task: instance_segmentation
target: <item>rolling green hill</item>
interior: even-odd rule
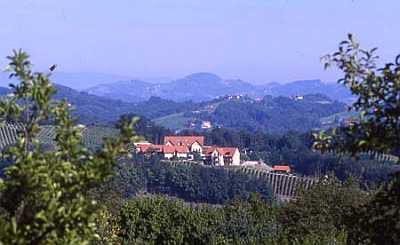
[[[78,122],[86,125],[113,126],[122,115],[133,114],[153,120],[157,124],[173,130],[193,129],[201,130],[204,122],[211,123],[211,128],[223,127],[253,131],[261,131],[273,133],[282,133],[291,130],[305,132],[315,128],[321,128],[321,119],[346,110],[344,103],[334,101],[323,95],[307,95],[299,97],[278,97],[266,96],[261,99],[254,99],[250,97],[237,95],[221,97],[213,100],[199,103],[191,102],[177,102],[156,97],[152,97],[146,101],[138,103],[130,103],[101,97],[74,90],[65,86],[57,85],[56,100],[66,99],[72,105],[74,117],[78,118]],[[0,95],[8,94],[8,89],[0,90]]]
[[[176,113],[154,119],[153,121],[157,124],[174,130],[183,129],[199,129],[202,122],[209,121],[215,127],[222,127],[252,131],[261,131],[273,133],[281,133],[292,130],[294,131],[305,132],[321,126],[321,119],[346,110],[346,104],[331,100],[325,95],[306,95],[301,98],[277,97],[267,96],[260,100],[255,100],[245,96],[229,96],[203,104],[195,110],[187,111],[183,113]]]

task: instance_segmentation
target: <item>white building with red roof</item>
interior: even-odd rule
[[[239,166],[241,162],[240,161],[240,152],[238,148],[234,147],[211,147],[207,146],[203,148],[203,150],[205,159],[205,163],[209,165],[220,166]]]
[[[196,153],[203,158],[205,164],[216,166],[237,166],[241,164],[240,153],[239,149],[235,147],[204,146],[205,141],[204,136],[165,136],[163,145],[155,145],[148,142],[135,143],[136,153],[147,154],[161,154],[166,159],[171,159],[175,158],[180,159],[194,159]]]
[[[190,152],[196,152],[200,154],[202,154],[202,150],[204,145],[205,140],[204,136],[165,136],[164,139],[164,145],[175,146],[186,146],[189,148]]]
[[[181,158],[185,159],[189,158],[190,149],[186,146],[177,146],[163,145],[163,150],[164,158],[169,159],[176,158],[180,159]]]
[[[156,145],[149,143],[136,143],[135,145],[136,153],[149,154],[162,154],[164,158],[169,159],[176,157],[177,158],[189,158],[190,150],[187,146],[183,146],[163,145]]]

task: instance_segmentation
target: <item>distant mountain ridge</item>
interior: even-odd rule
[[[94,124],[99,125],[106,125],[115,123],[122,115],[133,114],[149,118],[156,118],[172,114],[193,110],[199,105],[192,103],[180,103],[156,97],[152,97],[145,101],[137,103],[131,103],[99,96],[89,94],[85,92],[81,92],[63,85],[55,84],[57,92],[54,96],[54,100],[61,100],[66,99],[73,107],[72,115],[77,118],[79,123],[90,125]],[[8,94],[11,90],[4,87],[0,87],[0,97]]]
[[[82,90],[90,88],[99,84],[103,84],[112,83],[116,81],[127,80],[133,79],[129,76],[118,75],[112,74],[92,72],[60,72],[56,71],[51,76],[51,80],[55,83],[72,88],[76,90]],[[13,79],[9,79],[9,74],[2,72],[0,72],[0,86],[7,87],[11,83],[17,82]]]
[[[179,102],[191,100],[197,102],[210,100],[227,95],[247,95],[253,98],[261,98],[266,95],[279,96],[286,96],[286,97],[317,93],[327,95],[332,99],[347,103],[352,102],[352,97],[348,89],[336,83],[325,83],[319,80],[310,80],[296,81],[284,84],[272,83],[257,85],[238,79],[224,79],[212,73],[204,72],[195,73],[182,78],[171,81],[165,78],[153,80],[137,79],[127,76],[116,75],[103,73],[83,72],[77,72],[73,73],[65,72],[55,72],[52,76],[52,81],[79,91],[84,91],[90,94],[123,101],[128,102],[140,102],[145,101],[154,96]],[[6,87],[9,83],[15,81],[8,79],[7,73],[0,73],[0,86]]]
[[[334,100],[349,103],[352,99],[350,92],[345,88],[338,84],[334,83],[324,83],[319,80],[309,80],[297,81],[285,84],[274,83],[262,85],[256,85],[245,81],[229,79],[225,80],[212,73],[202,72],[192,74],[180,79],[164,83],[152,83],[138,80],[122,81],[106,84],[101,84],[85,90],[87,93],[100,96],[117,99],[128,102],[137,102],[146,100],[153,96],[173,100],[179,102],[191,100],[197,102],[205,101],[228,95],[247,95],[253,98],[261,98],[266,95],[291,97],[308,94],[323,94]]]
[[[281,133],[289,130],[302,131],[310,130],[321,126],[321,119],[346,110],[345,104],[332,100],[325,95],[319,94],[289,97],[267,95],[260,99],[255,99],[248,96],[223,96],[216,99],[200,102],[193,102],[189,101],[179,102],[152,96],[146,101],[131,103],[89,94],[85,92],[80,92],[65,86],[56,84],[57,92],[55,96],[56,100],[66,99],[73,107],[73,116],[77,118],[79,123],[90,125],[105,125],[114,124],[123,115],[132,114],[147,118],[158,124],[173,130],[194,129],[202,129],[203,123],[208,122],[209,128],[222,127],[254,131],[277,132]],[[11,90],[0,87],[0,95],[7,95]],[[216,77],[208,77],[205,81],[215,82]],[[199,87],[209,85],[206,83],[202,83]],[[188,83],[194,82],[195,79],[189,79]],[[231,85],[230,81],[227,86]]]
[[[324,83],[320,80],[301,80],[292,82],[285,84],[276,84],[269,88],[268,94],[275,96],[288,96],[286,97],[295,96],[309,94],[323,94],[329,97],[329,98],[347,103],[352,101],[352,96],[349,90],[343,86],[336,83]]]

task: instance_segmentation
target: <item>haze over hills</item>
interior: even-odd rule
[[[59,72],[57,71],[52,74],[51,80],[57,84],[63,85],[74,89],[79,91],[91,88],[100,84],[118,83],[116,81],[130,81],[136,79],[132,76],[114,74],[95,72]],[[145,77],[140,79],[145,81],[150,84],[155,83],[163,83],[171,81],[173,79],[166,77]],[[7,87],[10,82],[15,82],[15,80],[10,80],[7,73],[0,72],[0,86]]]
[[[54,83],[66,86],[72,88],[76,90],[83,90],[95,86],[99,84],[104,84],[113,83],[116,81],[127,80],[131,80],[133,77],[128,76],[113,74],[94,72],[57,72],[52,73],[51,79]],[[15,82],[15,80],[10,80],[7,73],[0,72],[0,86],[7,87],[10,82]]]
[[[73,115],[79,118],[79,122],[85,124],[107,125],[115,123],[122,115],[133,114],[150,119],[160,125],[174,130],[193,129],[201,129],[201,123],[208,122],[212,125],[208,128],[222,127],[242,129],[250,131],[283,132],[291,130],[300,131],[306,131],[320,126],[321,119],[346,110],[345,104],[332,100],[325,95],[317,94],[297,98],[265,96],[256,100],[248,96],[224,96],[216,99],[200,102],[179,102],[152,96],[148,100],[134,103],[126,102],[77,91],[62,85],[56,85],[57,93],[54,98],[58,100],[65,99],[74,107]],[[204,88],[207,86],[193,79],[189,79],[187,82],[189,87],[193,81],[200,85],[194,91]],[[221,82],[219,86],[230,86],[233,82],[240,85],[244,82],[230,81],[225,85]],[[10,90],[0,87],[0,94],[7,94]],[[216,77],[206,77],[208,81],[215,82]]]
[[[80,91],[84,91],[90,94],[114,99],[118,99],[127,102],[138,102],[145,101],[154,96],[179,102],[191,100],[197,102],[211,100],[220,96],[231,95],[247,95],[253,98],[261,98],[266,95],[279,96],[296,96],[317,93],[327,95],[332,99],[348,103],[352,101],[352,97],[347,89],[335,83],[326,83],[319,80],[308,80],[296,81],[283,84],[278,83],[254,84],[238,79],[224,79],[212,73],[202,72],[192,74],[180,79],[172,80],[168,80],[168,78],[155,78],[137,79],[127,76],[102,73],[84,72],[77,72],[73,73],[65,72],[57,72],[52,75],[52,79],[56,84],[60,84],[74,89]],[[6,87],[12,80],[8,79],[8,75],[4,73],[0,73],[0,86]]]
[[[223,79],[216,75],[211,73],[202,72],[189,75],[183,78],[166,83],[151,83],[144,81],[136,80],[122,81],[106,84],[101,84],[85,90],[90,94],[122,100],[128,102],[136,102],[146,100],[152,96],[155,96],[176,101],[186,101],[191,100],[197,102],[211,100],[220,96],[231,95],[247,95],[253,98],[261,98],[266,95],[279,96],[295,96],[318,93],[326,95],[332,99],[347,103],[352,100],[352,96],[347,89],[335,83],[324,83],[319,80],[311,80],[297,81],[285,84],[274,83],[262,85],[257,85],[241,80],[235,80]]]
[[[146,100],[153,96],[155,96],[176,101],[186,101],[190,100],[198,102],[215,99],[216,97],[231,94],[243,94],[243,93],[255,95],[256,86],[249,83],[238,80],[224,80],[212,73],[194,73],[183,78],[166,83],[151,83],[139,80],[121,81],[109,84],[103,84],[84,90],[90,94],[112,98],[116,98],[128,102],[136,102]]]

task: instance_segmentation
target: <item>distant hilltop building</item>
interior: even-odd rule
[[[271,172],[276,173],[286,174],[290,174],[291,172],[291,170],[289,166],[285,165],[274,165]]]
[[[296,96],[291,96],[292,99],[297,101],[302,100],[304,100],[304,96],[302,95],[294,95]]]
[[[203,121],[201,127],[203,129],[208,129],[212,128],[212,125],[210,121]]]
[[[194,160],[196,157],[202,160],[205,165],[220,166],[239,166],[241,162],[240,152],[238,148],[232,147],[206,146],[204,136],[165,136],[163,145],[157,145],[147,142],[135,143],[136,153],[147,154],[157,154],[162,156],[166,159],[171,159]]]

